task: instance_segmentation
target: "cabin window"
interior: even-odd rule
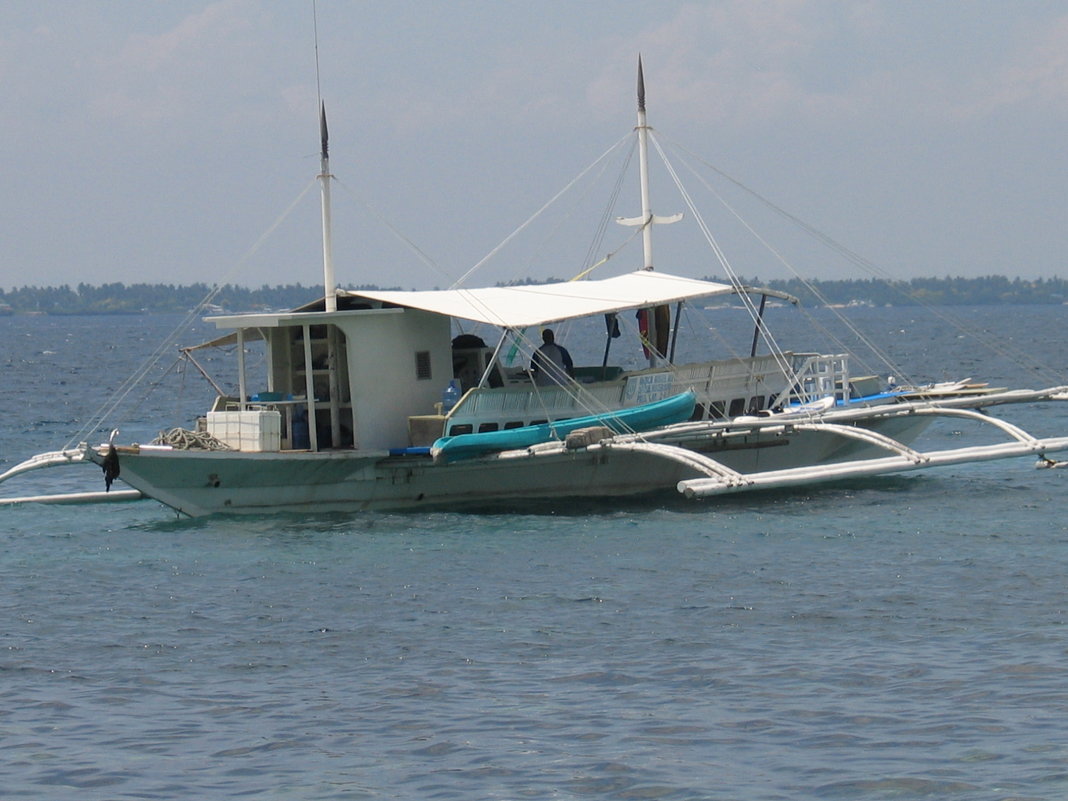
[[[764,395],[752,397],[749,407],[750,413],[755,413],[764,409],[766,401]]]
[[[499,427],[497,423],[481,423],[478,429],[478,433],[482,433],[498,431]]]
[[[472,424],[458,424],[449,428],[448,435],[453,436],[472,433]]]
[[[725,416],[724,412],[725,408],[725,401],[714,401],[708,404],[708,414],[710,419],[723,419]]]
[[[734,417],[744,413],[746,406],[746,398],[736,398],[731,400],[728,412],[728,417]]]
[[[509,421],[504,424],[504,429],[507,430],[524,427],[524,421]]]
[[[415,360],[416,376],[417,380],[427,380],[432,378],[430,351],[417,351],[415,354]]]
[[[699,421],[705,419],[707,412],[705,405],[700,403],[697,403],[690,418],[691,421]]]

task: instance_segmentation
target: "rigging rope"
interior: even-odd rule
[[[829,308],[844,326],[863,344],[893,373],[904,376],[904,370],[897,364],[871,340],[846,316],[833,307],[825,296],[810,282],[803,278],[793,265],[784,257],[780,251],[758,232],[753,227],[748,221],[741,216],[730,202],[687,163],[684,162],[691,173],[756,240],[782,265],[797,278],[814,294],[824,307]],[[807,310],[803,310],[804,315],[816,329],[843,350],[852,353],[852,349],[828,328],[817,321]]]
[[[180,322],[142,363],[93,414],[85,425],[63,446],[68,449],[78,442],[86,439],[90,433],[99,429],[112,415],[162,358],[165,352],[175,345],[178,339],[200,315],[204,309],[225,287],[236,273],[245,267],[249,260],[297,206],[310,189],[316,185],[317,178],[306,186],[274,222],[253,244],[197,305],[184,316]]]
[[[460,288],[466,281],[507,244],[539,217],[546,209],[550,207],[588,173],[605,159],[630,137],[631,133],[627,133],[586,168],[576,176],[507,237],[451,285],[450,289]]]
[[[581,280],[598,267],[604,264],[633,238],[633,234],[624,241],[624,243],[595,263],[591,263],[605,236],[611,220],[612,214],[618,200],[626,174],[637,145],[637,141],[634,137],[631,146],[619,170],[609,198],[606,204],[597,228],[582,263],[591,265],[574,276],[571,280]]]
[[[352,198],[367,210],[401,242],[409,248],[423,264],[429,268],[440,277],[450,281],[452,277],[445,272],[436,262],[408,237],[389,221],[379,209],[364,199],[350,187],[335,177],[331,176],[336,184],[346,191]]]
[[[1031,352],[1012,346],[986,335],[982,329],[969,324],[958,316],[922,297],[911,294],[897,285],[896,279],[886,270],[837,241],[811,224],[786,210],[724,171],[676,142],[672,142],[673,147],[712,171],[803,231],[852,264],[884,283],[894,291],[925,309],[930,314],[972,338],[977,342],[996,354],[1037,371],[1043,371],[1061,381],[1065,380],[1065,373],[1037,360]],[[848,326],[884,364],[894,364],[889,357],[855,330],[844,315],[832,308],[833,313]],[[825,297],[807,280],[791,268],[792,273],[825,305],[829,307]]]
[[[595,176],[588,180],[572,202],[570,207],[540,238],[537,244],[528,249],[528,255],[525,260],[525,276],[533,273],[534,261],[545,249],[546,243],[555,243],[561,239],[558,232],[569,221],[574,218],[578,205],[592,194],[600,179],[610,166],[607,156],[620,148],[624,140],[620,140],[612,149],[598,160],[600,168]],[[602,208],[601,215],[581,264],[589,265],[595,252],[600,249],[616,204],[628,166],[635,150],[633,145],[628,152],[621,167],[617,170],[615,182],[607,201]],[[609,258],[611,254],[596,265],[583,269],[569,281],[579,280]],[[512,278],[518,280],[524,270],[517,259]],[[549,208],[547,204],[542,213]]]
[[[731,283],[747,311],[753,323],[757,326],[761,336],[783,373],[792,380],[796,380],[792,365],[788,361],[766,325],[761,324],[759,313],[719,244],[697,208],[691,196],[682,184],[675,169],[667,157],[655,136],[650,136],[656,149],[688,208],[689,208],[706,240],[726,272]]]

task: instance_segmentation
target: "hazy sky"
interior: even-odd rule
[[[650,120],[665,148],[682,148],[731,175],[898,277],[960,275],[1068,276],[1068,2],[758,1],[689,2],[612,0],[437,2],[319,0],[318,14],[321,85],[330,120],[338,282],[422,287],[445,286],[482,259],[539,207],[633,128],[636,54],[644,58]],[[321,281],[318,194],[314,186],[252,256],[247,254],[311,183],[319,167],[312,1],[308,0],[190,2],[7,0],[0,9],[0,113],[3,117],[0,286],[227,280],[250,285]],[[581,268],[605,200],[601,197],[573,239],[569,222],[496,257],[474,281],[482,284],[527,273],[568,277]],[[680,245],[659,247],[677,232],[658,228],[658,268],[696,277],[717,272],[706,251],[680,233]],[[760,228],[799,272],[816,277],[859,275],[801,248],[791,256],[795,236]],[[766,279],[787,274],[768,252],[724,244],[737,272]],[[657,213],[687,211],[664,174],[655,174]],[[614,214],[639,215],[636,179],[627,178]],[[628,248],[603,269],[618,272],[641,267],[641,248]],[[381,224],[379,214],[434,261],[430,269]],[[594,256],[616,249],[628,232],[611,225]],[[702,186],[675,164],[692,193]],[[610,192],[614,171],[598,179]]]

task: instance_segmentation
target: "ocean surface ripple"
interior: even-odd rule
[[[1058,799],[1068,797],[1068,521],[1065,504],[1067,470],[1041,470],[1023,460],[716,501],[519,509],[513,514],[373,514],[181,520],[155,503],[0,507],[0,785],[4,799],[573,799]],[[139,362],[122,348],[153,348],[172,322],[130,318],[0,318],[6,385],[0,469],[64,441],[111,387]],[[1068,411],[1050,404],[1008,415],[1040,433],[1068,433]],[[97,489],[99,470],[88,467],[46,480]],[[168,396],[143,413],[146,431],[179,400]],[[1005,331],[1020,332],[1034,311],[1011,310]],[[959,442],[971,435],[957,424],[940,436]],[[1063,354],[1067,333],[1045,309]],[[103,340],[120,344],[87,369]],[[994,380],[1038,384],[1007,371]],[[905,310],[870,310],[877,322]]]

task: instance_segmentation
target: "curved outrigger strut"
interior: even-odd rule
[[[142,499],[144,494],[137,490],[115,490],[107,492],[84,492],[0,498],[0,506],[5,506],[26,503],[83,503],[124,501]],[[0,483],[25,472],[52,467],[61,467],[84,462],[91,462],[89,455],[90,448],[85,442],[77,448],[44,452],[31,457],[0,474]]]
[[[860,459],[820,465],[814,465],[744,474],[744,482],[731,481],[710,472],[707,477],[684,480],[677,484],[677,490],[692,499],[747,490],[780,488],[799,485],[909,471],[931,467],[1036,455],[1050,463],[1044,454],[1068,450],[1068,437],[1038,439],[1016,425],[972,409],[918,405],[908,410],[908,414],[959,417],[989,424],[1007,433],[1013,441],[995,444],[929,451],[918,451],[882,434],[863,428],[827,422],[806,422],[791,425],[794,430],[825,432],[860,440],[887,450],[891,455],[886,457]]]

